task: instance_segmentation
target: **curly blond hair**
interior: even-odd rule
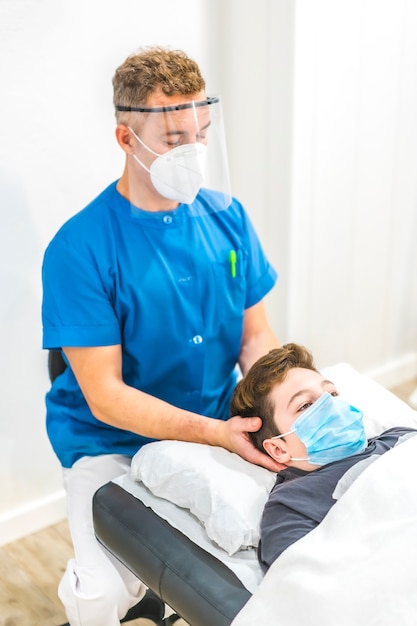
[[[167,96],[180,95],[193,95],[205,89],[205,81],[197,63],[180,50],[170,50],[158,47],[150,47],[142,49],[131,55],[117,68],[113,77],[113,101],[116,111],[116,119],[120,124],[127,115],[122,112],[118,111],[116,107],[136,107],[146,105],[150,95],[159,89]]]

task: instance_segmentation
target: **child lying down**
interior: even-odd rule
[[[311,353],[304,347],[291,343],[271,351],[256,362],[236,387],[231,402],[231,416],[238,415],[245,417],[260,416],[263,423],[260,431],[248,434],[257,448],[270,456],[282,465],[264,510],[261,523],[261,538],[258,549],[258,559],[265,572],[287,547],[314,529],[323,519],[330,509],[363,470],[380,456],[407,438],[416,434],[417,430],[406,427],[392,428],[371,439],[366,438],[362,412],[342,399],[333,383],[322,376],[315,367]]]

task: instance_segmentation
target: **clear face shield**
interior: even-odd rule
[[[119,111],[128,112],[125,123],[131,134],[131,147],[133,151],[128,160],[129,174],[129,194],[131,203],[140,209],[151,210],[146,200],[154,200],[151,206],[157,206],[158,197],[162,202],[161,209],[168,208],[166,200],[171,201],[171,208],[175,208],[179,203],[189,205],[189,213],[196,215],[225,209],[231,203],[231,195],[226,146],[221,105],[219,98],[213,97],[202,100],[188,100],[165,106],[143,107],[118,107]]]

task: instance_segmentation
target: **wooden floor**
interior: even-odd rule
[[[73,553],[67,522],[63,521],[55,525],[4,546],[0,548],[0,626],[59,626],[67,622],[66,616],[57,594],[57,587],[65,569],[67,560],[72,557]],[[155,626],[152,621],[145,619],[138,619],[128,622],[129,626]],[[176,626],[188,626],[183,620],[177,620]]]
[[[58,524],[0,548],[0,626],[59,626],[66,622],[65,614],[57,595],[57,586],[66,566],[66,562],[72,555],[72,550],[67,523],[64,521]],[[393,389],[394,393],[405,401],[417,387],[417,378]],[[149,620],[136,620],[128,623],[133,626],[150,626]],[[182,620],[177,622],[178,626],[185,626]]]
[[[64,571],[67,559],[72,556],[72,548],[66,520],[58,524],[0,548],[0,626],[57,626],[66,622],[65,614],[56,592],[58,583]]]

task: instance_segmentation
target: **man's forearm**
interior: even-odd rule
[[[242,346],[239,358],[239,366],[244,376],[256,360],[271,350],[280,346],[279,342],[272,330],[268,327],[258,334],[253,336]]]

